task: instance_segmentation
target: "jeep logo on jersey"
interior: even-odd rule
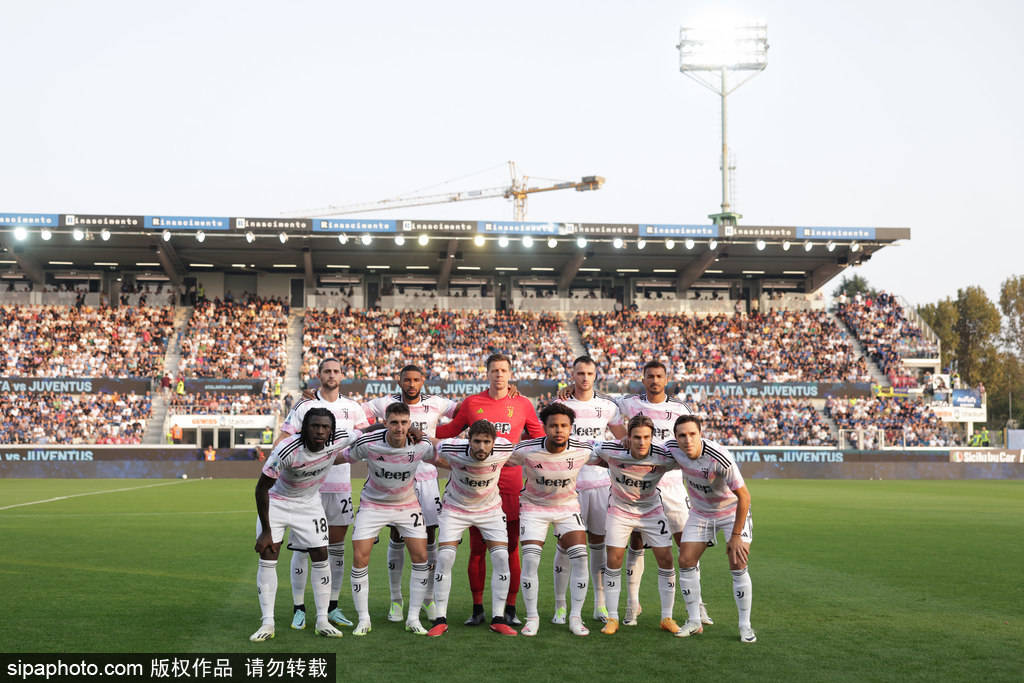
[[[710,494],[714,491],[711,486],[696,483],[693,481],[688,479],[687,481],[689,485],[693,487],[693,488],[706,494]]]
[[[497,433],[505,435],[509,435],[511,432],[511,424],[507,422],[495,422],[491,424],[493,424]]]
[[[375,475],[383,479],[387,480],[406,481],[411,476],[411,472],[394,472],[383,470],[376,470]]]
[[[597,439],[603,436],[604,430],[598,427],[583,427],[579,425],[574,425],[574,435],[587,438]]]
[[[485,488],[490,485],[493,479],[481,480],[476,480],[465,477],[461,481],[465,484],[470,487],[477,488]]]
[[[626,487],[636,488],[643,490],[650,488],[651,482],[635,479],[623,474],[621,474],[615,477],[616,481]]]
[[[534,481],[538,486],[555,487],[568,487],[571,483],[571,479],[551,479],[543,477],[537,477]]]

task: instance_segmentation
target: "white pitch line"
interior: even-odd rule
[[[32,505],[59,501],[79,497],[118,492],[130,491],[177,484],[183,483],[188,480],[166,482],[135,487],[129,487],[114,489],[89,492],[56,497],[52,498],[9,505],[0,507],[0,511],[15,508]]]

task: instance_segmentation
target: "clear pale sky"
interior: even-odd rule
[[[730,145],[738,160],[736,208],[747,224],[911,227],[912,241],[886,250],[856,272],[918,304],[954,295],[959,287],[981,284],[994,299],[1004,278],[1024,272],[1024,239],[1014,198],[1024,194],[1024,39],[1024,3],[1014,2],[610,2],[522,2],[511,3],[449,2],[5,2],[1,8],[0,210],[47,212],[257,215],[384,198],[420,188],[430,192],[498,186],[508,181],[502,162],[513,158],[527,176],[564,179],[599,173],[608,179],[599,193],[555,192],[530,199],[529,220],[704,223],[720,202],[718,98],[678,72],[678,27],[724,7],[769,23],[769,67],[730,98]],[[379,214],[385,217],[511,219],[511,205],[500,199]],[[431,186],[489,168],[455,184]]]

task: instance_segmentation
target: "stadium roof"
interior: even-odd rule
[[[204,271],[295,273],[313,283],[322,278],[347,273],[383,272],[393,277],[411,275],[447,283],[451,277],[508,275],[546,278],[566,287],[587,278],[635,277],[673,281],[680,290],[711,281],[722,283],[754,281],[813,292],[849,265],[859,264],[884,247],[911,237],[909,228],[679,225],[673,224],[583,223],[393,219],[199,217],[0,213],[0,271],[7,277],[22,275],[41,283],[47,273],[83,273],[103,271],[163,273],[173,281]]]

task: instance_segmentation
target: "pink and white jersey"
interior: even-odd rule
[[[550,453],[545,446],[546,436],[520,442],[515,448],[509,464],[524,466],[525,483],[520,499],[520,510],[543,512],[561,511],[568,515],[580,512],[576,486],[576,481],[582,467],[587,464],[596,464],[597,460],[593,459],[593,444],[570,438],[565,450],[558,453]]]
[[[436,395],[429,395],[421,393],[419,402],[412,404],[406,404],[410,411],[410,418],[413,426],[419,429],[432,440],[435,436],[435,431],[438,423],[442,417],[452,418],[458,405],[455,401]],[[383,421],[387,406],[393,403],[402,402],[403,395],[399,393],[381,397],[371,400],[363,405],[363,409],[367,418],[373,418],[378,421]],[[421,481],[436,480],[438,476],[437,469],[431,464],[422,462],[416,473],[416,480]]]
[[[621,417],[618,407],[613,399],[601,394],[595,394],[593,398],[587,401],[570,398],[565,400],[559,399],[555,401],[564,404],[573,409],[575,416],[573,427],[573,436],[582,441],[602,441],[607,437],[606,432],[609,424],[620,424]],[[577,490],[581,491],[596,488],[606,487],[610,485],[608,470],[604,467],[587,465],[581,471],[577,479]]]
[[[437,445],[435,457],[444,458],[448,463],[451,473],[444,492],[443,507],[457,512],[473,514],[490,512],[501,507],[501,501],[498,489],[498,484],[502,468],[512,455],[514,446],[509,441],[499,438],[495,443],[491,454],[481,462],[472,457],[468,439],[445,439]]]
[[[322,450],[315,452],[310,451],[299,434],[293,435],[281,441],[272,451],[262,469],[263,474],[276,480],[268,493],[272,498],[295,500],[308,500],[316,497],[333,464],[335,457],[361,434],[337,429],[332,439]]]
[[[674,442],[674,435],[673,430],[675,421],[679,416],[692,414],[690,407],[686,404],[673,397],[667,397],[663,402],[655,403],[648,400],[646,393],[623,396],[617,402],[622,415],[622,422],[625,426],[631,418],[637,415],[644,415],[650,418],[654,424],[653,444],[661,445],[670,441]],[[660,484],[661,488],[682,487],[684,482],[680,471],[672,471],[663,476]]]
[[[328,401],[322,398],[321,392],[317,390],[315,399],[301,399],[292,408],[281,428],[286,433],[297,434],[301,429],[303,419],[308,410],[315,407],[327,408],[335,415],[336,429],[350,431],[354,429],[365,429],[369,424],[360,405],[348,398],[340,396],[334,401]],[[328,474],[327,478],[320,489],[322,493],[351,493],[350,468],[348,464],[336,465]]]
[[[683,473],[692,511],[704,517],[714,519],[726,518],[735,514],[738,501],[734,491],[746,485],[733,456],[727,449],[715,442],[703,438],[702,452],[699,458],[692,460],[674,441],[665,445],[669,453],[679,464]]]
[[[595,456],[606,462],[611,476],[611,495],[609,499],[609,513],[631,517],[645,517],[660,514],[662,510],[662,502],[658,489],[659,483],[666,472],[678,470],[679,466],[674,458],[662,447],[653,444],[646,458],[636,459],[630,453],[629,448],[624,446],[618,441],[605,441],[595,447]]]
[[[360,507],[392,510],[421,509],[414,490],[415,472],[421,460],[433,452],[433,443],[426,439],[416,444],[409,444],[396,448],[388,444],[386,428],[363,435],[343,454],[344,459],[350,462],[363,461],[367,463],[367,479],[360,495]]]

